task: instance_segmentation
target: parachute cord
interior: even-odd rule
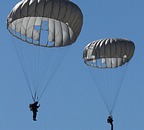
[[[41,94],[38,99],[38,101],[39,101],[48,87],[48,86],[52,79],[57,69],[56,69],[54,73],[52,74],[50,79],[49,80],[49,81],[45,86]]]
[[[102,98],[106,107],[108,111],[109,113],[110,111],[108,105],[108,104],[105,99],[102,95],[103,95],[99,88],[100,87],[97,87],[98,91],[99,91]],[[96,85],[96,86],[100,86],[99,85],[95,79],[95,77],[91,71],[91,70],[88,66],[88,69]]]
[[[59,64],[57,64],[56,68],[51,76],[49,80],[45,86],[40,96],[39,97],[38,102],[40,100],[47,88],[48,88],[49,84],[57,71],[59,67],[57,66],[61,64],[64,59],[64,58],[69,51],[71,47],[67,48],[66,49],[66,51],[65,53],[63,52],[62,51],[65,51],[65,50],[60,51],[62,50],[59,50],[59,51],[57,55],[60,57],[62,57],[59,55],[62,55],[64,57],[60,59],[62,60],[58,59],[60,60]],[[56,60],[55,61],[56,63]],[[60,64],[60,62],[61,62],[61,63]]]
[[[39,84],[40,87],[40,83],[42,75],[42,74],[46,73],[45,74],[49,72],[50,70],[47,69],[51,67],[50,66],[52,62],[53,57],[51,55],[50,59],[47,59],[47,55],[45,54],[44,54],[44,51],[40,51],[39,49],[40,52],[39,53],[43,53],[42,55],[44,57],[40,57],[40,54],[37,56],[39,56],[38,60],[39,58],[38,65],[39,65],[38,68],[41,69],[41,73],[39,73],[39,76],[37,80]],[[40,89],[41,91],[44,90],[39,88],[41,87],[37,88],[36,93],[39,92]],[[41,64],[43,65],[41,67],[39,63],[43,63],[44,60],[45,62],[45,64]],[[49,79],[49,78],[48,77],[48,79]],[[49,80],[48,81],[49,83]]]
[[[42,58],[37,58],[40,59],[44,61],[48,61],[46,62],[49,64],[43,64],[42,69],[40,66],[42,73],[46,73],[46,71],[49,71],[45,69],[50,67],[47,67],[50,66],[50,65],[52,61],[52,56],[51,59],[47,60],[49,59],[46,59],[46,56]],[[42,93],[39,97],[38,99],[37,97],[37,101],[39,101],[41,98],[46,88],[45,86],[43,90],[42,88]],[[51,81],[51,77],[48,81],[49,83]],[[40,90],[38,88],[36,92]],[[39,60],[39,64],[40,63],[43,61],[40,62]],[[44,51],[40,52],[43,53],[43,52]],[[45,65],[49,65],[47,66]],[[39,77],[38,79],[40,79]],[[40,55],[39,54],[39,56],[40,56]],[[43,54],[43,56],[44,56],[44,55]]]
[[[115,99],[114,104],[111,111],[109,111],[109,114],[112,114],[114,108],[116,104],[116,102],[118,98],[119,93],[123,83],[126,72],[128,65],[128,63],[126,63],[126,68],[125,66],[124,72],[122,76],[122,77],[119,89],[118,88],[118,92]]]
[[[58,68],[59,67],[57,67],[51,76],[48,82],[45,86],[40,96],[39,97],[38,102],[40,100],[48,86],[52,79]]]
[[[38,55],[34,57],[33,58],[36,63],[35,63],[35,65],[33,64],[34,66],[32,67],[33,68],[33,73],[35,77],[34,78],[35,80],[32,81],[36,81],[36,82],[34,82],[34,88],[35,90],[34,90],[35,91],[35,95],[38,93],[38,86],[40,86],[39,82],[40,83],[40,76],[42,75],[39,73],[39,71],[38,71],[40,69],[40,65],[41,63],[44,63],[39,61],[41,58],[40,57],[41,48],[39,48],[38,50],[35,51],[33,50],[36,54],[38,53]],[[35,69],[36,66],[38,69]],[[36,96],[35,96],[35,99],[36,99]],[[34,56],[34,55],[33,56]],[[39,75],[39,76],[38,75]],[[37,82],[37,83],[36,83]]]
[[[33,101],[35,101],[35,99],[33,95],[32,90],[30,86],[29,82],[26,76],[26,71],[25,73],[24,68],[21,62],[20,62],[21,66],[22,66],[22,70],[23,72],[28,85],[29,90],[32,97]],[[16,49],[15,43],[12,37],[11,36],[12,42],[16,51],[17,56],[19,60],[19,61],[21,61],[20,58],[20,56],[18,54],[17,47]]]
[[[33,100],[34,102],[39,101],[38,99],[37,92],[35,92]]]
[[[115,96],[115,100],[114,98],[112,106],[110,109],[109,104],[109,103],[105,97],[104,96],[100,88],[101,85],[98,83],[93,72],[92,72],[91,68],[88,67],[90,73],[94,81],[101,96],[107,109],[109,114],[112,115],[114,108],[116,104],[116,102],[118,98],[119,93],[122,86],[122,85],[125,75],[127,68],[128,62],[125,66],[123,71],[121,72],[123,72],[120,79],[122,79],[119,81],[121,81],[119,85],[117,86],[120,86],[116,88],[118,88],[116,92],[117,92]],[[111,96],[109,91],[113,91],[108,88],[108,95]],[[108,78],[113,76],[114,75],[111,76],[106,76],[106,77],[108,77]],[[101,77],[102,75],[104,73],[101,73]],[[104,75],[103,78],[105,78],[105,77]],[[99,72],[98,70],[97,74]]]

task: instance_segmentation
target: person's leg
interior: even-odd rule
[[[37,112],[33,112],[33,120],[36,121],[36,118]]]
[[[111,124],[111,130],[113,130],[113,124]]]

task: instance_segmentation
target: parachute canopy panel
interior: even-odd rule
[[[88,44],[85,48],[83,54],[84,61],[87,65],[98,68],[115,68],[123,65],[131,59],[134,53],[135,47],[134,43],[131,41],[126,39],[116,38],[106,38],[108,39],[103,39],[94,41]]]
[[[57,47],[66,46],[71,44],[75,42],[80,33],[82,27],[83,21],[83,17],[82,13],[80,9],[77,5],[73,3],[68,0],[22,0],[21,2],[17,3],[8,16],[7,21],[7,27],[11,34],[20,39],[26,42],[36,45],[50,47]]]

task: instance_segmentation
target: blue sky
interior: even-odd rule
[[[143,82],[144,78],[143,76],[144,70],[143,68],[144,64],[143,60],[144,56],[143,52],[144,48],[144,19],[143,15],[144,9],[143,7],[144,3],[142,0],[117,0],[119,1],[111,0],[110,1],[104,0],[93,0],[89,1],[75,0],[71,0],[81,8],[84,18],[83,28],[76,42],[73,44],[71,49],[63,61],[40,102],[41,106],[39,110],[37,123],[32,121],[32,114],[29,110],[28,106],[30,102],[32,102],[27,84],[19,62],[9,33],[6,28],[6,19],[10,11],[19,0],[2,0],[0,4],[0,60],[1,58],[0,67],[0,105],[1,103],[0,112],[0,123],[1,121],[0,129],[3,130],[55,130],[99,130],[110,129],[110,126],[106,122],[108,114],[107,110],[91,76],[86,66],[83,62],[82,55],[84,47],[90,42],[99,39],[112,37],[127,38],[131,40],[135,43],[136,48],[134,56],[129,64],[121,90],[113,113],[114,121],[114,129],[121,130],[121,129],[130,130],[144,129],[143,121],[144,113],[144,93]]]

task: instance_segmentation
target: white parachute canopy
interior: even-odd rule
[[[35,101],[38,95],[39,100],[40,99],[54,75],[62,60],[67,53],[68,49],[72,43],[74,43],[79,35],[82,27],[83,21],[83,16],[81,11],[79,7],[75,4],[67,0],[23,0],[16,4],[8,16],[7,21],[7,28],[12,36],[14,43],[15,49],[17,53],[19,59],[26,79],[32,96]]]
[[[90,66],[89,69],[95,82],[98,89],[102,97],[110,115],[112,114],[114,108],[120,89],[122,85],[122,81],[123,81],[127,66],[127,64],[131,59],[132,58],[134,53],[135,47],[134,43],[131,41],[126,39],[116,38],[109,38],[105,39],[102,39],[94,41],[88,44],[85,48],[83,53],[84,63],[89,66]]]
[[[8,16],[7,21],[7,28],[10,32],[11,34],[20,39],[29,43],[41,46],[54,47],[66,46],[71,44],[76,41],[77,38],[80,33],[82,27],[83,21],[83,16],[81,11],[79,7],[75,4],[67,0],[24,0],[16,4],[16,5],[12,10]]]

